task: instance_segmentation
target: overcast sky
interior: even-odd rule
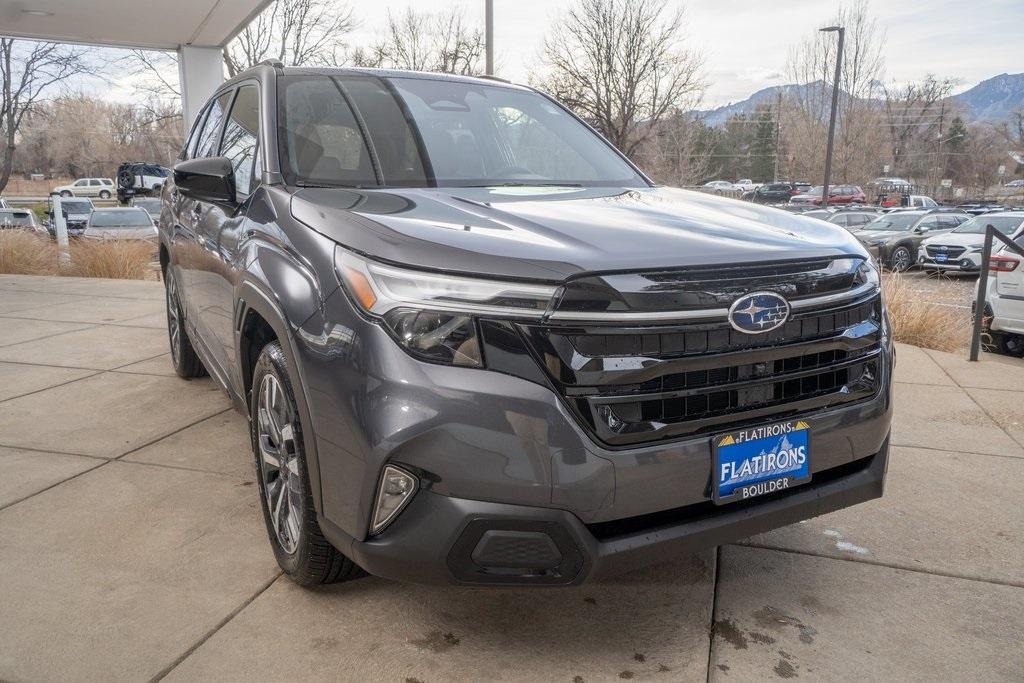
[[[902,82],[921,78],[928,73],[961,79],[960,91],[996,74],[1024,72],[1024,0],[872,0],[870,9],[886,32],[886,79]],[[787,0],[768,2],[753,0],[687,0],[680,2],[686,9],[688,42],[705,53],[708,88],[703,106],[712,107],[743,99],[761,87],[788,82],[784,73],[789,48],[828,23],[839,3],[831,0]],[[572,0],[494,0],[498,75],[525,82],[539,53],[545,29]],[[358,43],[373,42],[375,30],[385,23],[387,11],[401,12],[411,0],[351,0],[364,23],[352,38]],[[483,23],[484,0],[462,0],[468,17]],[[419,10],[439,9],[452,4],[443,0],[416,0],[414,4]]]

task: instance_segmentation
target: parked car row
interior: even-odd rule
[[[157,235],[156,221],[159,214],[159,198],[140,198],[127,207],[95,207],[89,198],[61,198],[61,208],[69,238],[104,239],[155,239]],[[51,238],[56,239],[56,229],[52,203],[48,211],[45,224],[41,223],[32,209],[8,207],[4,203],[0,208],[0,230],[25,230],[41,233],[48,233]]]

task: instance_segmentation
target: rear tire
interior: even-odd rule
[[[994,340],[1000,353],[1008,356],[1017,357],[1024,357],[1024,336],[1020,335],[1007,333],[992,333],[994,337],[999,334]]]
[[[249,400],[250,431],[264,519],[272,547],[279,566],[296,583],[306,587],[352,580],[366,573],[326,540],[318,523],[309,478],[302,431],[292,383],[279,341],[274,340],[264,346],[255,365]]]
[[[110,192],[106,190],[102,190],[99,194],[99,198],[104,199],[108,199],[112,196]]]
[[[206,370],[198,356],[195,352],[184,325],[184,319],[175,276],[169,264],[164,274],[168,332],[172,363],[176,373],[181,377],[186,379],[200,377],[206,375]]]

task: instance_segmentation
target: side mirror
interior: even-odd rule
[[[915,228],[914,232],[918,234],[923,234],[929,231],[930,229],[929,227],[925,226],[917,226],[919,227]]]
[[[225,157],[209,157],[182,161],[175,165],[173,173],[175,185],[178,191],[185,196],[195,200],[231,204],[236,204],[236,189],[232,163]]]

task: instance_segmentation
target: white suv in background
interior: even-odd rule
[[[58,194],[64,197],[76,196],[83,197],[94,197],[102,199],[107,199],[112,197],[115,192],[115,188],[113,180],[109,178],[82,178],[77,180],[72,184],[56,187],[51,190],[51,194]]]
[[[992,345],[999,351],[1008,355],[1019,356],[1024,355],[1024,258],[1000,243],[1000,247],[993,249],[987,286],[984,320],[988,321],[985,328],[991,338]],[[1019,227],[1012,237],[1015,244],[1024,248],[1024,227]],[[989,218],[988,214],[978,218]]]
[[[1007,211],[979,215],[963,223],[950,232],[930,237],[922,241],[917,257],[918,265],[927,270],[936,270],[966,272],[977,272],[980,268],[986,228],[990,224],[1005,235],[1014,235],[1024,224],[1024,211]]]

